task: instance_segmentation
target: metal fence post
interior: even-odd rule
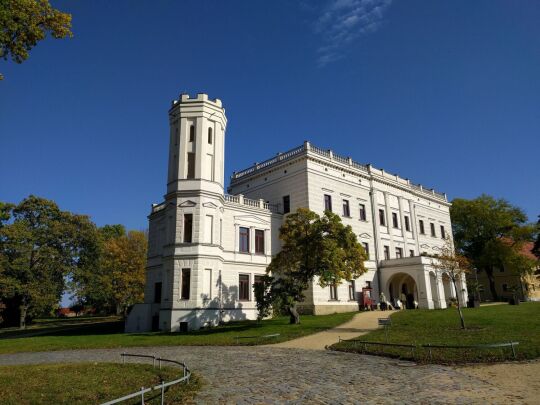
[[[516,354],[514,344],[514,342],[511,342],[511,347],[513,355],[513,358],[516,359]]]
[[[164,405],[164,393],[165,389],[164,385],[164,381],[162,379],[161,384],[162,384],[161,387],[161,405]]]
[[[144,387],[141,387],[141,405],[144,405]]]

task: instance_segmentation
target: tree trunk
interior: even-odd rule
[[[452,278],[453,285],[456,293],[457,305],[457,309],[460,317],[461,327],[462,329],[466,329],[464,318],[462,311],[461,305],[460,292],[458,291],[457,284],[455,278]]]
[[[489,285],[492,296],[493,301],[498,301],[499,299],[497,292],[496,293],[495,282],[493,272],[493,267],[489,267],[485,269],[487,277],[488,277]]]
[[[25,304],[21,304],[20,307],[20,329],[25,329],[26,327],[26,321],[28,306]]]
[[[299,314],[296,307],[296,303],[293,304],[288,306],[287,309],[289,313],[290,317],[290,324],[298,324],[300,323],[300,319]]]
[[[122,310],[121,305],[117,303],[116,306],[116,315],[118,316],[122,315]]]

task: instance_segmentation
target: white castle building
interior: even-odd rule
[[[333,287],[322,288],[314,281],[300,307],[303,313],[322,314],[358,310],[363,288],[370,288],[376,302],[382,291],[390,302],[405,295],[410,302],[416,302],[420,308],[445,308],[456,293],[447,276],[430,267],[431,259],[420,254],[436,254],[444,243],[444,236],[451,231],[449,204],[445,195],[369,165],[365,165],[305,142],[300,146],[231,175],[228,195],[224,191],[224,150],[227,119],[220,99],[210,100],[206,94],[199,94],[194,99],[183,93],[179,100],[174,100],[169,111],[170,135],[167,192],[162,203],[153,205],[149,218],[149,243],[144,304],[135,305],[126,322],[127,332],[154,330],[181,331],[232,320],[255,319],[257,315],[253,287],[280,248],[279,229],[288,213],[304,206],[320,214],[327,208],[340,215],[344,224],[350,225],[369,255],[366,273],[359,278]],[[458,289],[466,299],[465,285],[463,281]]]

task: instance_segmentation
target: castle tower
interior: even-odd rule
[[[162,291],[160,295],[159,326],[153,328],[173,331],[197,328],[208,322],[215,323],[218,319],[220,302],[212,302],[210,291],[214,292],[222,269],[222,233],[224,194],[224,152],[226,121],[225,111],[220,100],[210,100],[206,94],[198,94],[195,99],[183,93],[179,100],[174,100],[169,111],[170,137],[168,174],[164,213],[159,220],[165,223],[164,230],[165,238],[157,243],[162,246],[161,266],[156,281]],[[205,320],[196,318],[198,309],[204,308]],[[153,215],[150,219],[152,229]]]

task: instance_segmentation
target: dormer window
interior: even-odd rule
[[[212,144],[212,128],[208,128],[208,144]]]
[[[193,125],[190,126],[189,138],[189,142],[194,142],[195,138],[195,126]]]

